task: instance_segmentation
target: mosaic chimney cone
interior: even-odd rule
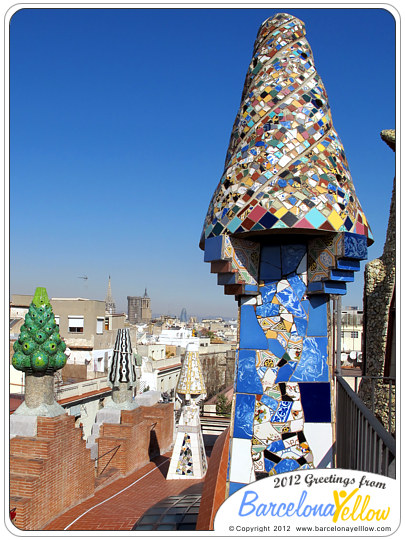
[[[206,390],[199,359],[198,344],[189,344],[186,350],[185,357],[177,386],[176,392],[182,399],[183,405],[177,431],[175,443],[168,472],[167,479],[203,478],[207,469],[207,462],[200,423],[198,402],[206,397]]]
[[[259,30],[251,63],[246,78],[240,108],[234,124],[225,163],[225,170],[210,203],[205,221],[201,245],[204,246],[205,239],[225,234],[254,234],[287,229],[291,232],[341,231],[365,235],[372,243],[372,234],[355,192],[343,146],[333,126],[330,108],[325,88],[315,68],[311,49],[305,37],[305,24],[288,14],[279,14],[263,23]]]
[[[111,407],[121,409],[133,409],[138,406],[133,400],[133,390],[136,385],[136,374],[129,329],[118,329],[111,364],[108,371],[108,383],[112,388],[112,400],[106,401],[106,407]]]
[[[267,20],[260,27],[245,82],[240,107],[233,128],[223,174],[211,200],[205,220],[200,245],[205,252],[204,260],[211,263],[211,272],[218,274],[218,284],[224,286],[226,294],[236,296],[239,308],[239,332],[226,490],[228,496],[245,485],[263,477],[295,470],[333,466],[333,442],[332,429],[334,406],[331,390],[332,366],[332,339],[329,322],[330,296],[346,294],[346,282],[354,281],[354,272],[360,270],[360,261],[367,258],[367,246],[373,242],[371,231],[355,192],[343,146],[333,126],[330,108],[325,88],[315,68],[312,52],[305,36],[305,23],[283,12]]]
[[[12,364],[14,368],[25,373],[25,402],[13,413],[17,415],[44,416],[57,416],[66,412],[55,400],[54,393],[54,372],[64,367],[67,359],[65,354],[66,344],[61,339],[49,299],[45,288],[37,287],[32,302],[25,317],[25,321],[21,328],[19,338],[14,344],[14,353],[12,359]]]
[[[196,344],[188,344],[185,355],[176,389],[176,393],[181,396],[187,401],[192,399],[196,402],[206,397],[206,389],[202,372],[202,370],[199,358],[198,345]]]

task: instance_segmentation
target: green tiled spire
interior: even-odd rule
[[[67,359],[65,354],[66,344],[61,339],[49,299],[45,288],[37,287],[33,300],[25,317],[18,340],[14,344],[14,354],[12,358],[12,364],[15,369],[34,375],[48,374],[64,367]]]

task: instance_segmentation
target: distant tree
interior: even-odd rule
[[[211,339],[215,338],[216,337],[214,333],[214,332],[205,328],[202,328],[200,332],[200,336],[203,337],[207,337]]]
[[[231,401],[228,400],[224,394],[221,393],[216,396],[217,403],[216,401],[216,412],[218,415],[225,416],[230,416],[231,412],[232,405]]]

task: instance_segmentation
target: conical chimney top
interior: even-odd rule
[[[131,340],[129,329],[118,329],[111,364],[108,373],[108,384],[113,388],[120,387],[121,384],[126,383],[128,389],[135,386],[136,378],[135,367],[133,359]]]
[[[196,343],[191,343],[187,345],[184,361],[181,370],[177,386],[176,392],[185,396],[186,399],[195,398],[201,395],[206,395],[206,389],[199,357],[199,345]]]
[[[356,194],[343,146],[334,128],[327,93],[315,66],[311,49],[305,36],[306,32],[304,23],[292,15],[281,13],[266,20],[259,28],[253,55],[246,77],[240,106],[232,131],[223,174],[211,200],[204,224],[200,247],[204,249],[205,239],[227,234],[247,237],[288,231],[310,233],[341,231],[365,235],[370,245],[373,241],[372,234]]]

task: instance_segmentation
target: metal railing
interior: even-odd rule
[[[96,476],[100,476],[106,469],[107,467],[115,456],[119,449],[121,445],[118,445],[113,448],[102,455],[96,458],[95,459]],[[113,454],[107,462],[106,464],[101,471],[100,473],[99,469],[99,460],[103,457],[113,452]]]
[[[384,429],[381,424],[358,396],[341,376],[336,376],[336,467],[369,472],[395,478],[395,465],[396,447],[394,437]]]
[[[200,416],[201,429],[203,434],[219,435],[230,426],[230,417],[218,416]]]
[[[378,401],[378,395],[377,390],[381,390],[381,387],[385,387],[387,394],[387,402],[384,401],[383,407],[386,414],[385,419],[383,422],[385,427],[391,435],[395,431],[396,407],[396,402],[393,390],[396,385],[396,378],[394,377],[375,376],[363,375],[350,375],[346,373],[342,373],[342,376],[346,379],[353,379],[353,383],[352,388],[357,395],[363,384],[367,385],[368,398],[365,400],[368,407],[374,416],[378,416],[381,412],[381,402]]]

